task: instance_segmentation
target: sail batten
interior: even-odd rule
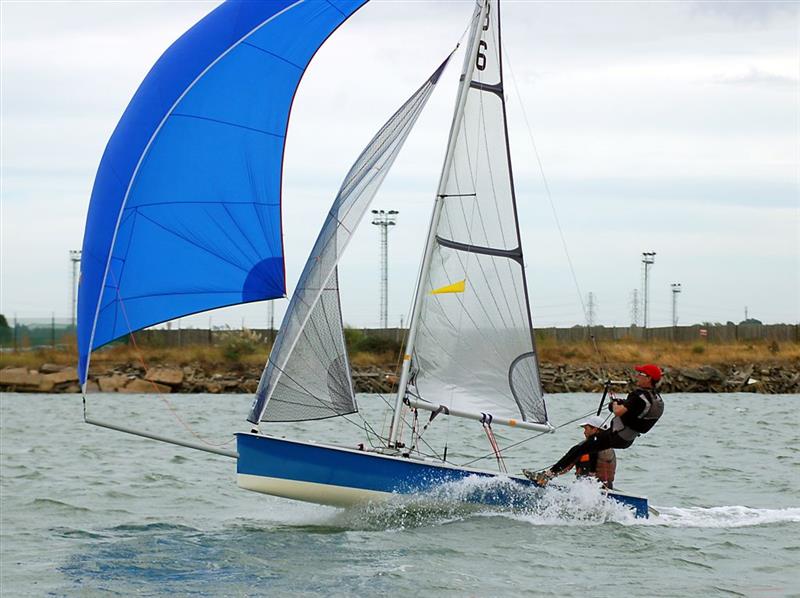
[[[352,235],[389,170],[424,106],[449,59],[449,56],[434,73],[384,125],[362,152],[346,176],[301,275],[260,381],[248,420],[254,423],[265,421],[297,421],[345,415],[357,411],[343,329],[338,280],[338,263]]]

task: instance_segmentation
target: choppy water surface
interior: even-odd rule
[[[660,514],[647,521],[635,520],[625,509],[602,499],[595,485],[563,477],[535,508],[522,511],[463,506],[457,498],[465,488],[456,485],[430,500],[344,510],[293,502],[237,489],[234,460],[125,435],[82,424],[80,399],[74,396],[4,394],[0,427],[2,447],[2,510],[0,587],[3,595],[255,595],[352,596],[406,592],[423,595],[482,596],[555,594],[569,596],[800,595],[800,441],[798,434],[800,396],[714,395],[667,395],[667,414],[653,431],[619,456],[618,487],[648,497]],[[188,429],[214,443],[225,443],[244,423],[250,396],[169,396],[169,405],[155,397],[97,395],[88,402],[93,416],[191,439]],[[488,444],[478,424],[441,417],[425,435],[433,450],[441,452],[447,436],[449,455],[457,463],[488,452]],[[508,469],[549,466],[581,434],[571,425],[507,452]],[[365,440],[357,428],[342,420],[284,425],[285,435],[354,444]],[[593,409],[598,397],[585,394],[550,395],[549,410],[556,426]],[[361,396],[362,413],[379,432],[385,425],[384,405],[378,396]],[[496,428],[501,447],[523,439],[525,435]],[[479,465],[494,468],[492,458]]]

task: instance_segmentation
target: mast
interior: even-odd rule
[[[480,11],[476,11],[477,17],[473,22],[466,52],[465,67],[460,83],[444,161],[439,181],[436,197],[429,227],[429,232],[418,279],[407,341],[389,436],[389,446],[396,446],[403,403],[409,380],[410,368],[424,290],[423,282],[428,273],[435,243],[435,237],[442,209],[447,180],[453,161],[455,146],[477,58],[481,29],[479,25],[486,19],[490,0],[483,0]]]

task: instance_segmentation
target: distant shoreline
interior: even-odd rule
[[[89,392],[148,393],[207,393],[218,394],[255,393],[261,373],[261,366],[230,366],[195,362],[184,365],[161,363],[149,367],[126,362],[93,367],[87,384]],[[800,363],[777,363],[773,361],[736,364],[704,364],[693,367],[679,367],[663,366],[665,374],[660,388],[663,393],[686,392],[748,392],[768,394],[800,394]],[[595,364],[546,363],[541,364],[541,380],[545,393],[578,392],[601,392],[604,379],[631,380],[631,366],[626,364],[602,365]],[[0,392],[79,393],[75,366],[44,363],[36,367],[6,367],[0,370]],[[355,392],[391,394],[396,389],[396,369],[389,364],[353,366]],[[613,387],[619,394],[627,390],[623,384]]]
[[[536,344],[543,388],[546,393],[565,392],[600,392],[606,379],[631,381],[635,364],[658,363],[666,373],[661,385],[662,392],[743,392],[800,394],[800,341],[767,339],[724,342],[619,339],[615,341],[558,340],[552,337],[539,337]],[[136,342],[120,341],[95,351],[92,356],[88,384],[91,391],[131,393],[254,393],[272,344],[254,331],[243,330],[218,333],[211,342],[174,346],[164,344],[165,335],[141,335]],[[49,348],[0,353],[0,391],[70,393],[79,392],[76,366],[77,354],[74,341],[63,348]],[[346,329],[345,333],[356,392],[393,393],[403,351],[403,337]]]

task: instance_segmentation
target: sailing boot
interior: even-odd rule
[[[547,469],[539,471],[536,471],[525,469],[522,470],[523,475],[540,486],[545,486],[556,476],[551,470]]]

